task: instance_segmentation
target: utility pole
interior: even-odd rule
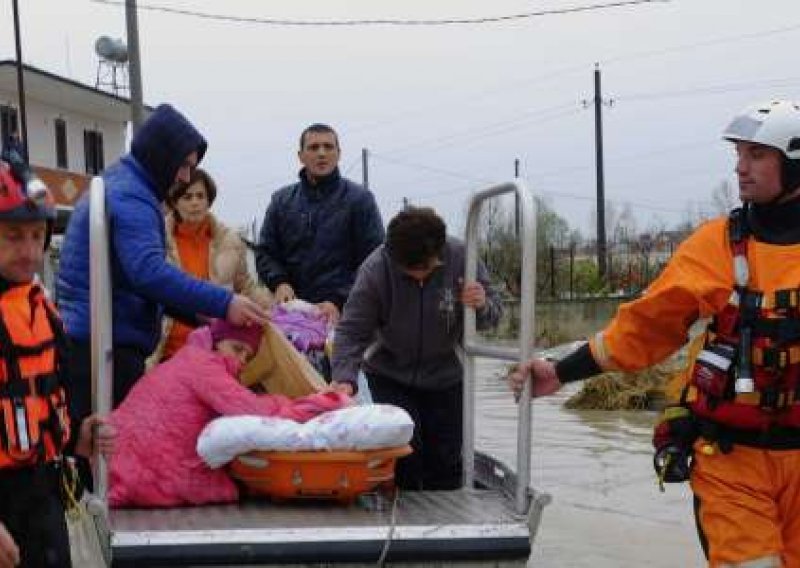
[[[519,239],[520,231],[520,201],[519,194],[515,192],[515,237]],[[517,180],[520,176],[520,161],[517,157],[514,162],[514,176]]]
[[[369,152],[367,148],[362,148],[362,180],[364,188],[368,190],[369,188],[369,171],[368,166]]]
[[[19,141],[23,150],[25,162],[29,161],[27,124],[25,100],[24,76],[21,43],[21,38],[19,18],[18,0],[13,0],[13,10],[16,56],[17,84],[18,89],[20,128],[21,140]],[[0,147],[8,141],[4,140],[0,142]]]
[[[136,0],[125,0],[127,33],[127,43],[129,62],[129,74],[131,115],[132,128],[134,135],[141,125],[144,119],[143,95],[138,30],[138,22]]]
[[[602,113],[603,104],[610,106],[612,102],[603,101],[601,91],[601,76],[598,62],[596,63],[594,73],[594,98],[596,149],[596,173],[597,195],[597,255],[598,271],[601,278],[605,278],[607,271],[607,246],[605,220],[604,181],[603,154]]]
[[[571,300],[575,298],[574,291],[574,272],[575,250],[575,242],[571,240],[569,251],[569,299]]]

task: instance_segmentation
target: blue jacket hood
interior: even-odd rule
[[[207,142],[197,129],[179,112],[168,104],[161,104],[153,113],[134,136],[131,146],[131,153],[148,173],[154,183],[158,198],[163,201],[169,189],[174,182],[178,170],[187,156],[195,150],[198,154],[198,164],[207,150]]]

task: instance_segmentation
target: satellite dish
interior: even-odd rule
[[[95,50],[98,56],[109,61],[116,63],[126,63],[128,59],[127,45],[120,39],[113,39],[107,36],[100,36],[95,43]]]

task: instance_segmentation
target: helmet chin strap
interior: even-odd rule
[[[46,222],[46,232],[44,244],[44,251],[47,251],[50,246],[53,237],[55,221],[48,219]]]
[[[800,188],[800,159],[792,160],[785,156],[784,155],[782,163],[781,176],[782,190],[778,198],[785,196],[794,192]]]
[[[772,206],[780,205],[782,200],[793,191],[787,189],[786,184],[782,184],[781,191],[771,200],[763,204],[765,205]]]
[[[781,166],[781,191],[771,200],[763,204],[769,206],[779,205],[782,199],[800,189],[800,160],[790,160],[784,155]]]

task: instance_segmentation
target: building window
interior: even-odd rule
[[[14,135],[19,136],[18,125],[18,118],[17,109],[8,105],[0,105],[0,146],[6,147],[9,144],[11,136]]]
[[[101,131],[91,130],[84,130],[84,138],[85,170],[88,175],[95,175],[101,173],[104,168],[103,137]]]
[[[55,139],[56,161],[56,167],[63,169],[68,169],[67,133],[65,120],[61,118],[54,119]]]

